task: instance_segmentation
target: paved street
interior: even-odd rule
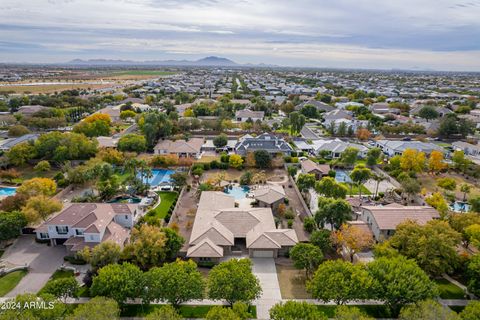
[[[5,296],[9,297],[28,292],[35,293],[43,287],[50,277],[63,263],[63,258],[66,254],[65,247],[61,246],[52,247],[45,244],[40,244],[35,241],[33,235],[19,237],[15,243],[7,249],[2,258],[8,265],[14,265],[18,266],[29,265],[30,267],[29,272],[12,291]]]
[[[252,258],[253,266],[253,273],[259,278],[262,289],[263,290],[262,295],[255,303],[257,310],[257,319],[269,319],[269,311],[272,306],[281,301],[281,294],[274,259],[272,258]]]

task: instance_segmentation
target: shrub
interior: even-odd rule
[[[294,219],[295,215],[292,209],[293,208],[288,208],[285,213],[285,218],[288,219]]]
[[[292,229],[293,225],[293,221],[294,220],[291,219],[287,220],[287,224],[289,229]]]
[[[449,178],[447,177],[445,178],[441,178],[437,179],[437,185],[442,188],[448,190],[452,191],[456,189],[456,182],[453,178]]]
[[[310,233],[314,231],[316,227],[316,224],[313,218],[311,217],[306,217],[303,222],[304,230]]]

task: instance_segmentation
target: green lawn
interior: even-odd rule
[[[2,297],[16,287],[16,286],[20,281],[28,272],[29,271],[23,270],[18,270],[20,271],[15,271],[7,274],[1,277],[0,278],[0,297]]]
[[[116,173],[116,175],[118,179],[118,181],[120,185],[124,185],[126,180],[131,176],[131,173],[129,172],[124,172],[122,173]]]
[[[384,305],[357,305],[353,307],[356,307],[369,316],[375,318],[390,318],[388,307]],[[317,308],[322,312],[329,318],[333,318],[335,314],[336,305],[317,305]]]
[[[371,195],[371,192],[363,185],[361,185],[362,195]],[[357,185],[353,185],[351,189],[353,191],[351,191],[353,195],[358,195],[359,193],[359,189]],[[348,190],[347,194],[349,195],[350,193],[350,185],[346,183],[341,182],[340,184],[344,185]]]
[[[166,217],[170,208],[175,200],[176,200],[178,196],[178,192],[160,191],[162,192],[157,192],[161,200],[160,204],[156,207],[148,212],[146,216],[151,217],[158,218],[162,219]]]
[[[162,305],[151,305],[147,306],[137,305],[127,305],[121,313],[121,317],[144,317],[158,308],[162,308]],[[204,318],[208,312],[213,306],[181,306],[179,311],[183,318]],[[254,306],[250,306],[250,312],[253,319],[256,318],[256,309]]]
[[[444,299],[463,299],[465,298],[464,291],[459,287],[445,279],[441,278],[443,279],[435,279],[435,283],[436,283],[439,289],[440,297]]]

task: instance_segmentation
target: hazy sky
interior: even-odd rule
[[[251,0],[223,1],[217,0],[28,0],[0,0],[0,62],[64,62],[76,58],[88,59],[95,58],[142,60],[195,59],[210,55],[226,57],[240,63],[270,63],[288,66],[378,68],[420,68],[424,69],[480,71],[480,0],[284,0],[255,1]]]

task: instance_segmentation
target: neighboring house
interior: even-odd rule
[[[108,137],[102,136],[100,136],[96,138],[98,142],[98,147],[103,148],[116,148],[119,140],[119,138]]]
[[[446,151],[441,147],[432,143],[427,143],[419,141],[380,140],[375,141],[375,146],[379,148],[387,155],[391,157],[396,155],[400,155],[407,149],[414,149],[423,152],[428,155],[435,150],[443,153]]]
[[[113,122],[115,122],[120,121],[121,105],[116,105],[118,106],[108,106],[95,112],[96,113],[104,114],[108,114]]]
[[[188,140],[178,140],[174,141],[170,140],[160,140],[154,148],[154,154],[161,155],[174,154],[180,157],[196,158],[196,159],[200,158],[201,154],[201,149],[204,143],[204,138],[192,138]]]
[[[293,139],[293,143],[295,146],[296,150],[298,150],[304,152],[310,153],[314,151],[314,149],[313,145],[309,144],[304,139],[299,138],[301,139],[296,138],[298,139]]]
[[[328,164],[320,164],[316,163],[309,159],[305,160],[301,162],[301,167],[302,173],[307,174],[314,174],[317,180],[320,180],[322,177],[327,176],[330,170],[330,165]]]
[[[201,261],[211,261],[218,262],[222,257],[227,256],[236,251],[247,251],[250,257],[277,257],[285,253],[299,241],[293,229],[277,229],[274,220],[271,208],[235,208],[235,198],[222,192],[204,191],[201,195],[190,238],[186,257]]]
[[[285,191],[282,185],[266,185],[252,191],[254,199],[258,202],[258,207],[266,207],[271,208],[273,212],[277,212],[279,205],[284,202],[285,196]]]
[[[57,245],[64,244],[70,252],[75,253],[87,246],[92,247],[102,242],[108,241],[112,241],[123,247],[129,238],[130,230],[141,215],[138,205],[134,204],[109,203],[73,203],[57,215],[43,223],[44,224],[35,230],[37,238],[44,240],[49,239],[53,245]]]
[[[206,138],[205,143],[202,145],[201,150],[204,151],[216,151],[217,149],[221,149],[222,151],[226,151],[228,152],[233,151],[238,141],[236,138],[228,138],[227,143],[227,145],[221,148],[216,148],[213,142],[214,138]]]
[[[352,143],[343,141],[337,138],[332,140],[314,140],[313,143],[316,155],[324,151],[328,152],[333,159],[340,158],[345,150],[348,148],[356,148],[359,152],[359,157],[365,157],[368,150],[368,148],[360,144]]]
[[[291,155],[293,149],[284,139],[268,133],[264,133],[257,137],[247,136],[242,137],[238,142],[235,147],[235,152],[240,155],[244,156],[250,152],[254,152],[258,150],[265,150],[271,154],[271,155],[275,155],[280,153],[284,155]]]
[[[384,206],[360,206],[360,219],[368,224],[373,234],[376,241],[382,241],[387,239],[395,233],[395,230],[398,225],[408,220],[414,221],[421,225],[425,224],[431,220],[440,218],[439,213],[434,208],[427,206],[403,206],[396,203]]]
[[[318,101],[313,99],[301,103],[294,108],[297,110],[301,110],[304,106],[308,105],[312,105],[313,106],[320,112],[329,112],[335,109],[335,108],[331,106],[320,101]]]
[[[37,140],[40,135],[38,134],[27,134],[19,137],[6,139],[2,141],[0,141],[0,150],[5,152],[9,150],[13,147],[19,144],[24,142],[28,142]]]
[[[459,151],[459,150],[463,151],[465,155],[477,157],[480,156],[480,145],[475,145],[465,142],[461,141],[457,141],[452,143],[452,147],[455,151]]]
[[[19,107],[16,113],[22,114],[24,116],[31,116],[40,111],[42,111],[50,108],[45,106],[39,105],[25,105],[20,107]]]
[[[441,118],[448,114],[454,113],[452,110],[446,107],[442,106],[433,106],[433,107],[437,112],[439,114],[439,118]],[[411,115],[418,115],[418,113],[427,105],[424,105],[420,104],[411,109],[410,112]]]
[[[326,129],[333,127],[333,132],[337,132],[341,124],[343,123],[347,129],[350,128],[355,131],[359,128],[368,126],[368,120],[360,120],[354,119],[352,113],[348,111],[341,109],[336,109],[332,111],[327,113],[323,117],[324,121],[323,124]]]
[[[239,110],[235,113],[235,117],[236,121],[241,122],[245,122],[250,119],[250,120],[254,122],[258,121],[262,121],[264,117],[264,112],[262,111],[253,111],[249,109],[242,109],[244,110]]]
[[[373,113],[378,114],[400,114],[400,109],[396,108],[390,108],[388,103],[373,103],[373,104],[369,106],[369,110]]]

